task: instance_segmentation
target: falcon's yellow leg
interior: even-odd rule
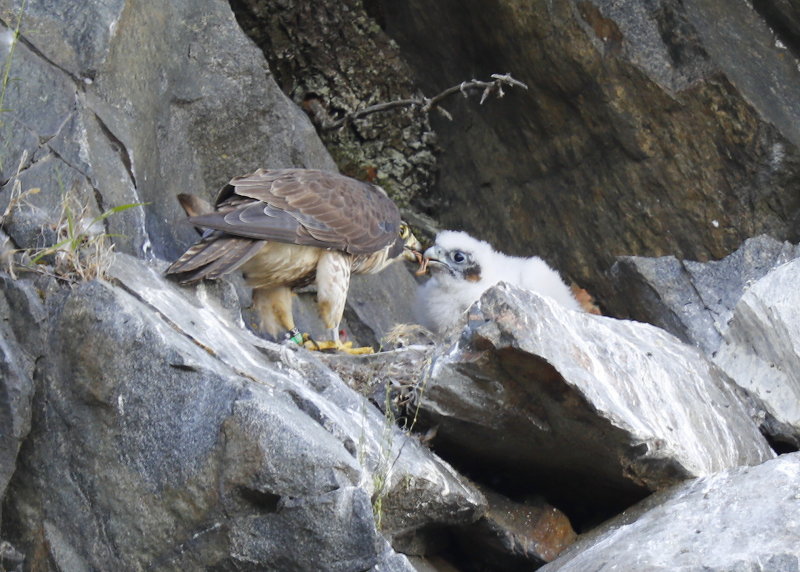
[[[280,286],[272,288],[254,288],[253,293],[253,305],[259,317],[261,329],[271,335],[274,339],[278,340],[281,333],[288,332],[290,338],[298,344],[302,344],[302,338],[296,330],[292,313],[292,294],[290,288]]]
[[[371,347],[352,348],[352,342],[342,343],[339,338],[338,326],[341,321],[346,300],[351,271],[351,262],[350,258],[337,251],[327,251],[321,255],[317,264],[317,303],[320,316],[330,336],[330,340],[318,342],[309,338],[303,345],[308,349],[317,350],[334,350],[356,355],[374,353]]]

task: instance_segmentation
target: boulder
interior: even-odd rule
[[[0,298],[0,425],[4,428],[0,436],[0,498],[4,498],[7,485],[16,468],[16,460],[19,448],[31,429],[31,406],[35,383],[36,368],[35,363],[45,350],[39,327],[45,320],[45,310],[34,288],[29,285],[16,282],[9,275],[2,273],[0,277],[0,289],[3,294]],[[2,510],[0,506],[0,524],[2,524]]]
[[[618,301],[613,308],[614,314],[657,325],[688,343],[694,344],[710,356],[718,350],[736,305],[748,286],[778,266],[800,255],[800,247],[763,235],[747,240],[734,252],[721,260],[704,262],[680,260],[673,256],[650,258],[625,256],[619,257],[611,269],[610,275],[615,289],[618,293]]]
[[[478,480],[485,479],[508,490],[539,489],[569,514],[571,508],[558,502],[574,503],[578,498],[599,512],[605,502],[618,508],[651,492],[693,477],[709,475],[734,466],[759,464],[775,456],[750,416],[751,408],[727,377],[698,351],[654,326],[565,310],[546,298],[502,284],[487,291],[471,310],[469,322],[457,342],[436,351],[419,407],[426,425],[439,425],[433,448]]]
[[[750,286],[735,307],[732,318],[723,334],[724,341],[714,360],[736,383],[759,399],[763,408],[764,430],[776,441],[797,450],[800,446],[800,369],[800,299],[797,288],[800,277],[800,260],[795,259],[776,268]]]
[[[576,540],[576,535],[566,515],[539,497],[516,502],[495,492],[484,490],[489,506],[486,514],[473,524],[467,527],[463,535],[459,538],[458,549],[464,561],[469,562],[468,569],[500,569],[511,572],[536,569],[553,560]]]
[[[432,527],[463,525],[474,521],[484,511],[484,497],[443,462],[397,428],[307,351],[273,345],[238,327],[235,310],[210,301],[201,287],[195,294],[163,280],[158,269],[121,254],[112,270],[113,283],[89,282],[47,298],[48,353],[40,359],[41,379],[34,402],[33,427],[6,496],[8,539],[32,559],[25,565],[38,566],[44,557],[67,569],[147,568],[180,569],[207,566],[344,570],[372,568],[410,569],[383,539]]]
[[[689,481],[654,495],[582,539],[555,561],[541,568],[541,572],[592,572],[614,568],[621,570],[699,570],[711,572],[739,570],[761,570],[765,572],[792,572],[800,569],[800,521],[797,517],[800,501],[797,491],[797,483],[800,478],[800,454],[794,452],[758,466],[732,468],[713,475]]]

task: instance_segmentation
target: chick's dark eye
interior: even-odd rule
[[[452,255],[452,257],[453,261],[457,263],[461,263],[465,261],[466,260],[466,256],[460,251],[455,251]]]

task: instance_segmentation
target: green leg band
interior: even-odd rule
[[[299,345],[303,345],[303,337],[301,333],[296,328],[287,332],[287,336],[289,340],[294,342]]]

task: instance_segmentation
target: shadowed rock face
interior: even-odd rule
[[[4,383],[0,383],[0,423],[4,429],[0,437],[0,496],[3,495],[16,467],[16,459],[20,446],[30,430],[31,416],[31,401],[34,390],[35,353],[28,348],[43,346],[43,341],[37,326],[45,319],[45,309],[35,293],[26,288],[16,286],[7,275],[1,278],[3,295],[0,299],[0,373]],[[3,516],[0,509],[0,525]]]
[[[605,276],[617,255],[674,256],[685,260],[719,259],[737,248],[744,239],[766,232],[779,239],[798,240],[800,201],[797,194],[800,99],[800,75],[793,54],[780,45],[760,15],[743,2],[661,0],[649,3],[597,0],[537,1],[375,0],[368,3],[412,65],[423,89],[430,93],[466,78],[507,71],[528,84],[529,90],[513,92],[476,110],[473,101],[454,101],[446,105],[457,121],[434,121],[442,149],[437,187],[440,204],[434,211],[445,228],[464,228],[509,253],[540,255],[599,297],[602,304],[612,305],[616,292]]]
[[[297,1],[269,0],[232,0],[231,4],[243,29],[263,51],[280,86],[295,103],[303,109],[320,129],[320,135],[343,173],[379,184],[404,208],[413,199],[429,201],[435,170],[435,135],[425,114],[403,108],[371,115],[338,129],[323,128],[349,113],[377,104],[419,96],[411,70],[396,45],[365,12],[361,0],[342,0],[320,4]]]

